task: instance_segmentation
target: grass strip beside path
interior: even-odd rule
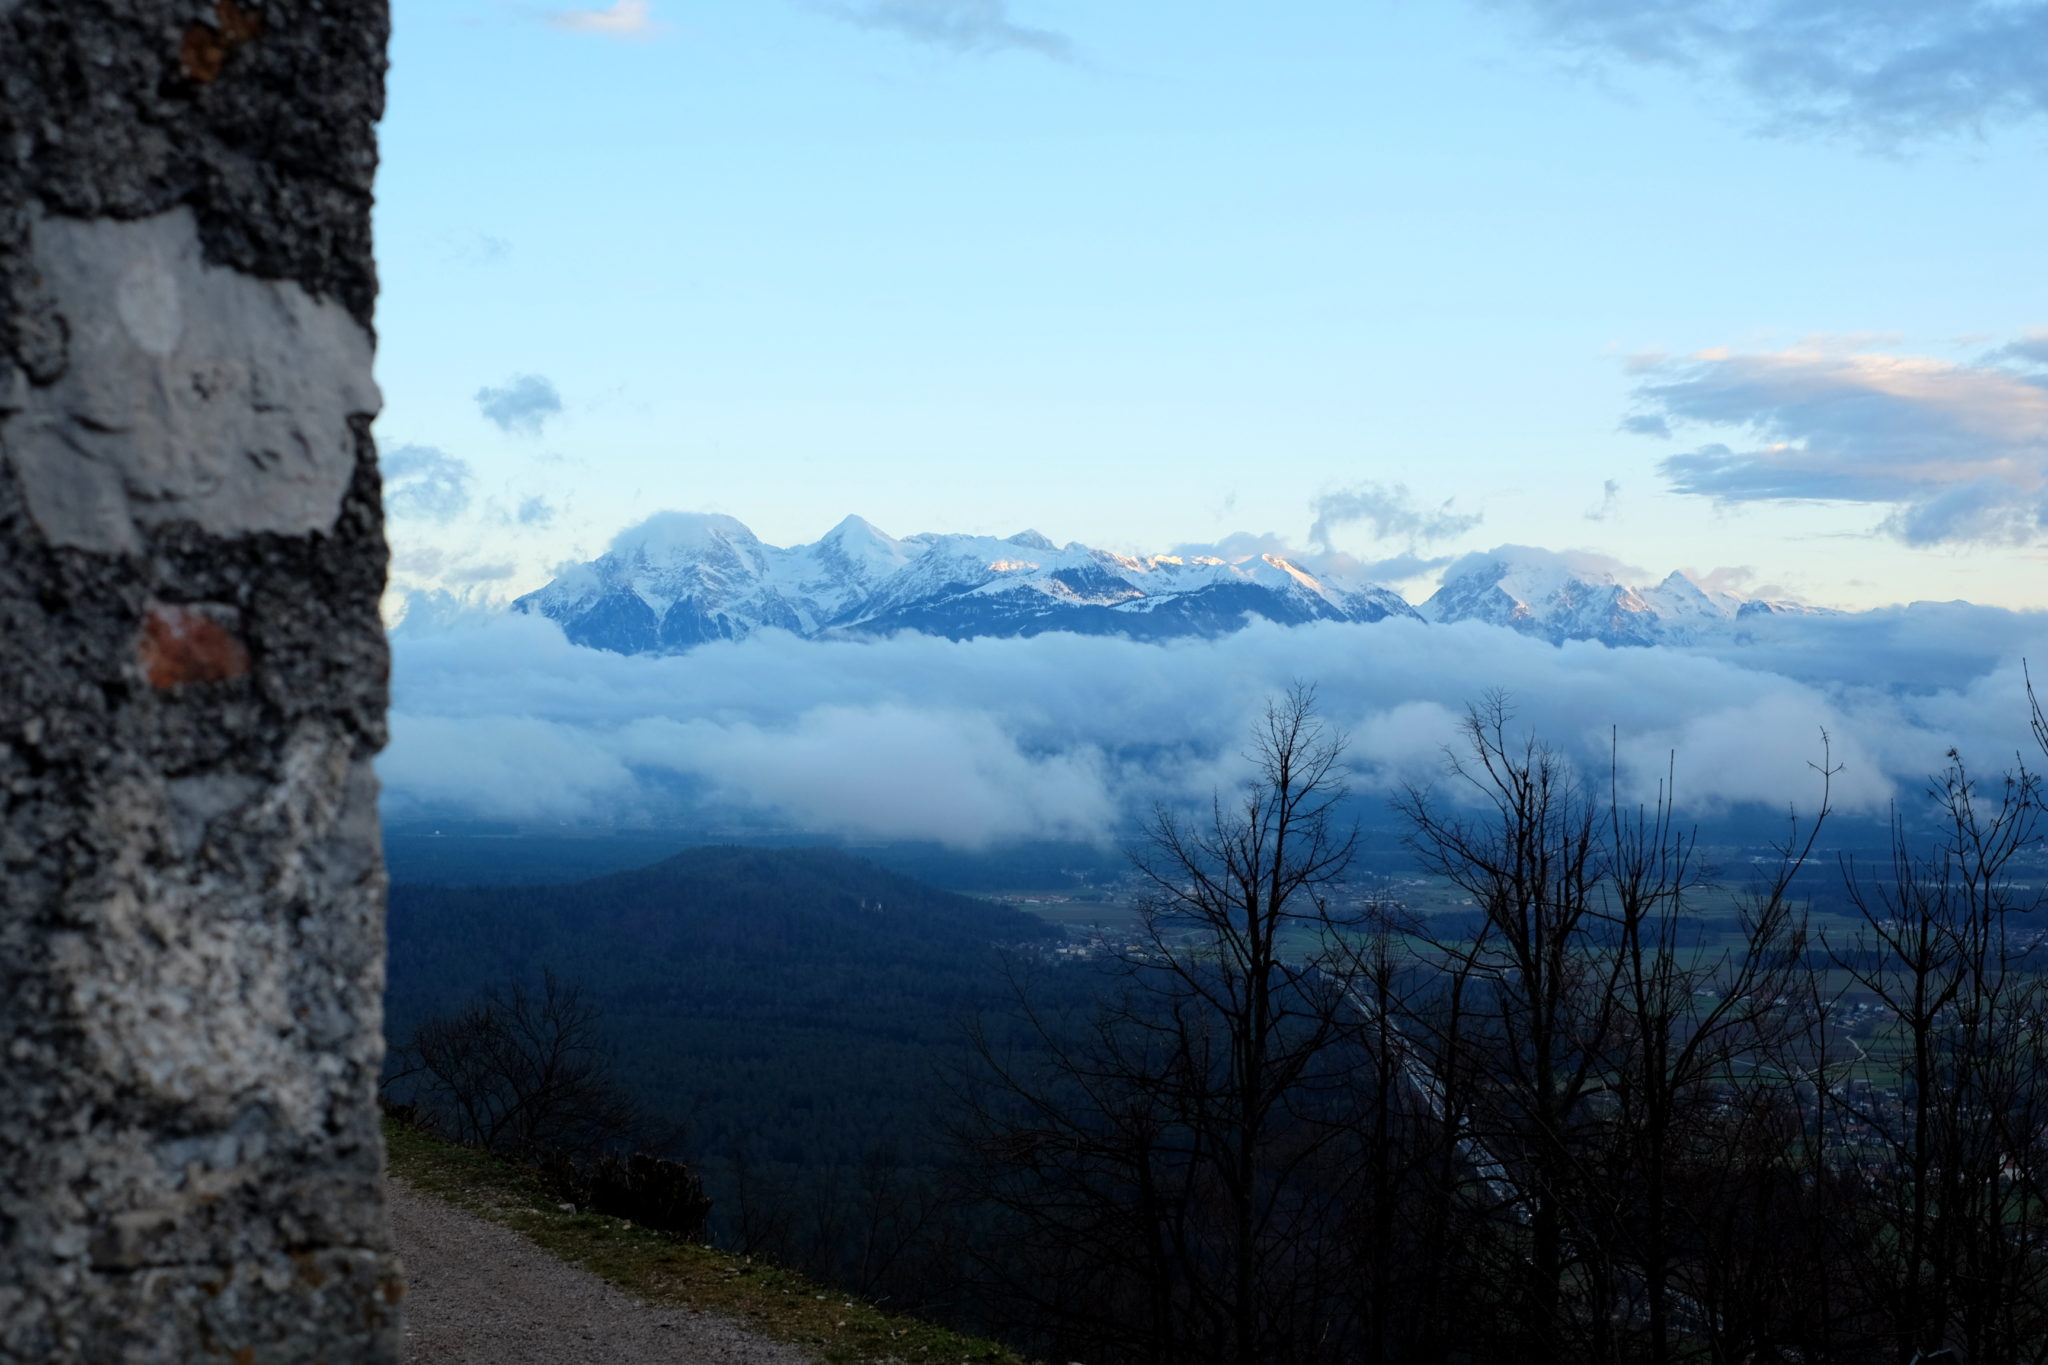
[[[585,1269],[649,1304],[707,1311],[734,1319],[765,1338],[792,1343],[832,1365],[952,1365],[952,1361],[992,1365],[1033,1365],[1009,1349],[912,1318],[890,1314],[786,1270],[666,1236],[619,1218],[564,1211],[535,1175],[492,1154],[447,1141],[407,1124],[387,1119],[384,1128],[390,1170],[417,1191],[523,1235],[561,1261]]]

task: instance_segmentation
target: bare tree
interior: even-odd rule
[[[995,1096],[982,1106],[970,1138],[987,1171],[983,1196],[1009,1214],[1015,1232],[1004,1253],[1039,1283],[1020,1286],[1036,1312],[1057,1317],[1061,1343],[1119,1359],[1264,1365],[1326,1359],[1330,1342],[1348,1335],[1353,1260],[1340,1226],[1369,1164],[1359,1158],[1355,1078],[1359,1012],[1347,1001],[1340,916],[1331,896],[1356,854],[1356,830],[1338,821],[1343,740],[1318,717],[1313,690],[1299,686],[1267,706],[1248,754],[1256,772],[1232,801],[1218,795],[1199,822],[1161,808],[1133,862],[1147,886],[1139,945],[1122,959],[1123,987],[1079,1039],[1037,1019],[1052,1064],[1041,1073],[1023,1073],[983,1046]]]
[[[1880,879],[1865,881],[1852,863],[1843,872],[1863,926],[1850,945],[1832,945],[1836,964],[1880,1006],[1896,1056],[1891,1083],[1847,1107],[1868,1154],[1858,1162],[1866,1183],[1880,1191],[1865,1267],[1866,1282],[1880,1287],[1894,1353],[1901,1362],[1948,1348],[1971,1360],[2038,1358],[2048,1317],[2048,1264],[2042,1261],[2041,1143],[2048,1116],[2048,1055],[2041,1052],[2048,997],[2038,971],[2020,962],[2027,945],[2016,941],[2010,917],[2040,904],[2040,893],[2013,884],[2011,860],[2038,841],[2042,810],[2041,783],[2022,766],[1987,793],[1952,750],[1949,767],[1930,787],[1940,832],[1926,852],[1916,851],[1901,819],[1894,817],[1890,865]]]
[[[1897,822],[1889,866],[1874,880],[1844,865],[1863,933],[1849,944],[1814,935],[1796,887],[1812,867],[1835,773],[1823,733],[1816,813],[1793,817],[1758,879],[1709,923],[1696,835],[1680,822],[1671,775],[1643,802],[1623,800],[1616,754],[1603,792],[1542,744],[1517,737],[1503,696],[1470,708],[1449,794],[1413,787],[1398,801],[1418,863],[1467,895],[1475,912],[1446,927],[1371,922],[1342,909],[1356,835],[1335,820],[1341,747],[1300,690],[1272,706],[1256,735],[1257,779],[1197,822],[1158,812],[1137,861],[1151,892],[1115,998],[1081,1028],[1028,1014],[1050,1063],[1033,1072],[983,1046],[993,1090],[973,1129],[987,1200],[1010,1216],[1001,1251],[1050,1344],[1102,1362],[1569,1360],[1609,1365],[1828,1360],[1867,1365],[1921,1361],[2048,1362],[2048,983],[2039,969],[2048,941],[2022,914],[2042,901],[2012,873],[2040,842],[2045,794],[2025,766],[1981,786],[1956,758],[1931,788],[1939,835],[1924,848]],[[1843,1026],[1859,1001],[1885,1021],[1867,1050]],[[2048,719],[2029,688],[2034,736],[2048,752]]]
[[[1786,1001],[1799,976],[1804,927],[1790,887],[1811,856],[1821,820],[1794,824],[1772,873],[1742,901],[1734,946],[1714,947],[1695,913],[1707,880],[1692,832],[1679,823],[1670,774],[1647,803],[1624,802],[1614,755],[1604,796],[1538,740],[1514,738],[1508,701],[1494,693],[1468,711],[1462,749],[1450,754],[1451,795],[1411,787],[1397,804],[1409,821],[1408,845],[1423,868],[1466,893],[1478,914],[1469,932],[1429,943],[1437,984],[1414,995],[1410,1023],[1441,1101],[1439,1139],[1452,1206],[1438,1208],[1468,1254],[1485,1258],[1488,1281],[1512,1287],[1500,1300],[1519,1350],[1561,1360],[1669,1362],[1722,1329],[1718,1283],[1700,1257],[1712,1216],[1726,1195],[1721,1145],[1753,1136],[1747,1106],[1728,1103],[1737,1075],[1800,1020]],[[1831,768],[1822,760],[1822,815]]]
[[[434,1125],[456,1139],[528,1159],[564,1152],[595,1152],[643,1136],[647,1125],[644,1111],[616,1082],[601,1026],[601,1011],[576,987],[547,972],[537,993],[519,985],[487,991],[457,1013],[426,1020],[396,1049],[386,1092],[396,1100],[416,1106]]]
[[[763,1256],[793,1262],[800,1254],[795,1233],[797,1210],[785,1187],[765,1177],[746,1134],[733,1137],[722,1154],[729,1173],[731,1197],[728,1239],[734,1251],[749,1256]]]
[[[1602,1171],[1610,1177],[1610,1217],[1598,1234],[1617,1251],[1639,1283],[1644,1355],[1656,1365],[1675,1359],[1677,1332],[1694,1339],[1721,1336],[1731,1316],[1717,1302],[1726,1282],[1711,1275],[1700,1254],[1713,1213],[1733,1191],[1731,1180],[1751,1173],[1729,1156],[1743,1151],[1761,1113],[1752,1105],[1730,1102],[1763,1058],[1805,1028],[1797,1003],[1804,977],[1805,915],[1791,893],[1795,878],[1808,866],[1828,814],[1833,768],[1823,732],[1818,812],[1808,821],[1793,813],[1775,863],[1762,881],[1737,899],[1737,943],[1715,947],[1697,915],[1696,896],[1709,885],[1697,858],[1697,837],[1676,821],[1675,776],[1669,772],[1651,801],[1629,808],[1619,794],[1619,758],[1610,762],[1610,795],[1601,918],[1615,963],[1615,1025],[1607,1039],[1603,1069],[1613,1107]]]
[[[1608,1360],[1612,1272],[1584,1219],[1590,1196],[1584,1138],[1593,1116],[1589,1098],[1605,1086],[1601,1064],[1616,1023],[1619,959],[1589,951],[1603,869],[1600,804],[1559,754],[1535,741],[1511,738],[1512,709],[1498,692],[1469,709],[1463,752],[1450,755],[1450,769],[1468,804],[1457,804],[1423,788],[1410,788],[1397,804],[1409,823],[1408,845],[1422,867],[1466,893],[1480,913],[1471,938],[1436,942],[1452,1006],[1423,1017],[1433,1073],[1454,1083],[1453,1120],[1502,1171],[1507,1213],[1523,1231],[1503,1238],[1497,1279],[1520,1287],[1510,1306],[1531,1348],[1558,1359]],[[1603,1305],[1589,1315],[1578,1308],[1587,1299]]]

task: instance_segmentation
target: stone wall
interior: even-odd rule
[[[374,450],[369,216],[388,20],[382,0],[0,0],[0,801],[0,1362],[394,1362],[399,1285],[382,1200],[374,1089],[381,1058],[382,881],[371,759],[383,742],[388,662],[377,610],[386,562]]]

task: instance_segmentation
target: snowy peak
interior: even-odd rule
[[[1512,545],[1462,557],[1447,570],[1439,590],[1420,608],[1425,618],[1437,624],[1476,620],[1552,640],[1596,640],[1612,645],[1691,644],[1714,638],[1740,638],[1735,622],[1762,614],[1832,614],[1793,604],[1767,601],[1707,587],[1683,571],[1672,572],[1652,587],[1632,588],[1620,576],[1630,570],[1605,556],[1564,553]]]
[[[617,535],[610,546],[610,554],[649,563],[674,563],[711,558],[745,557],[758,563],[762,545],[749,528],[735,518],[719,514],[661,512]]]
[[[731,516],[664,512],[621,534],[598,560],[564,568],[553,582],[513,604],[558,621],[574,642],[623,653],[671,653],[772,628],[803,636],[911,631],[955,639],[1065,632],[1149,639],[1221,636],[1263,620],[1291,626],[1319,621],[1366,623],[1396,618],[1444,623],[1480,622],[1552,641],[1597,641],[1614,647],[1749,641],[1784,618],[1832,614],[1798,604],[1744,596],[1677,571],[1647,587],[1631,586],[1634,570],[1603,556],[1507,545],[1456,560],[1420,612],[1386,587],[1327,573],[1275,554],[1137,556],[1052,541],[1034,530],[1003,537],[926,532],[899,539],[851,515],[814,543],[783,548],[766,544]]]
[[[598,561],[565,568],[553,583],[514,602],[515,609],[550,616],[576,642],[624,653],[670,653],[772,627],[803,635],[911,630],[958,639],[1062,631],[1155,638],[1229,633],[1259,618],[1293,625],[1314,620],[1370,621],[1417,615],[1399,595],[1377,585],[1322,578],[1273,555],[1234,560],[1131,557],[1071,543],[1063,547],[1029,529],[1005,538],[926,532],[897,540],[859,517],[848,517],[815,543],[783,549],[765,544],[730,517],[665,512],[621,535]]]
[[[858,515],[848,515],[816,542],[819,547],[832,547],[844,553],[862,553],[870,547],[887,551],[895,551],[903,543],[889,536]]]
[[[1745,602],[1739,595],[1707,588],[1689,574],[1674,571],[1655,587],[1641,591],[1640,595],[1668,629],[1680,625],[1711,628],[1734,619]]]
[[[871,596],[878,586],[924,552],[925,547],[896,540],[858,516],[849,516],[813,545],[780,552],[786,558],[800,591],[817,599],[824,617],[835,616]]]

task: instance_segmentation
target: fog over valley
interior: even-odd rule
[[[1151,642],[1054,630],[1028,637],[954,640],[911,632],[807,639],[773,628],[671,654],[625,654],[571,644],[553,620],[505,611],[437,611],[421,603],[395,631],[393,743],[379,763],[390,820],[459,818],[637,828],[743,820],[849,838],[934,840],[968,849],[1032,838],[1114,842],[1155,802],[1199,802],[1238,774],[1242,729],[1266,698],[1300,680],[1317,685],[1328,717],[1351,734],[1351,783],[1367,797],[1437,777],[1465,705],[1496,688],[1509,692],[1520,724],[1585,763],[1604,767],[1612,735],[1624,780],[1637,795],[1653,792],[1675,750],[1680,800],[1692,811],[1808,800],[1824,729],[1831,738],[1839,809],[1874,814],[1937,768],[1952,745],[1985,771],[2007,765],[2025,738],[2023,659],[2048,660],[2048,615],[1936,602],[1855,614],[1774,616],[1751,622],[1741,638],[1639,648],[1547,639],[1481,621],[1255,621],[1226,634]]]

